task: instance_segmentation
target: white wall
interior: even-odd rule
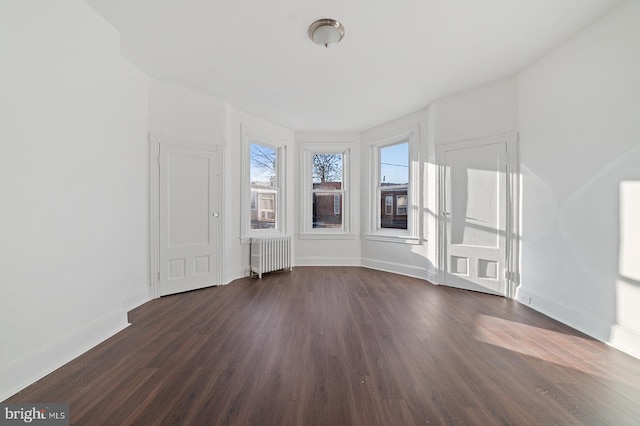
[[[228,105],[225,101],[188,89],[184,88],[156,79],[151,79],[149,93],[149,132],[155,133],[177,139],[204,144],[210,144],[223,146],[227,144],[228,121],[229,110]]]
[[[598,338],[640,356],[640,318],[637,313],[640,305],[640,275],[636,267],[640,262],[638,226],[640,215],[637,204],[640,175],[640,9],[640,2],[628,1],[522,72],[518,79],[519,101],[519,120],[523,182],[522,286],[518,296],[520,301]]]
[[[511,77],[473,89],[437,100],[430,107],[430,124],[434,144],[437,145],[498,135],[517,131],[518,106],[517,89],[517,78]]]
[[[337,266],[341,265],[352,266],[360,266],[361,262],[360,220],[361,213],[360,204],[360,159],[361,155],[360,146],[360,134],[349,132],[298,132],[295,136],[296,140],[295,191],[297,201],[295,205],[295,224],[294,228],[295,242],[295,266],[302,266]],[[326,144],[349,143],[351,151],[349,158],[351,163],[350,178],[350,186],[347,193],[351,195],[351,228],[352,238],[340,239],[329,239],[308,237],[300,239],[302,199],[301,187],[304,180],[302,173],[302,165],[300,159],[300,143]]]
[[[0,39],[2,55],[0,70],[0,147],[0,323],[0,401],[127,325],[126,312],[148,299],[148,251],[147,77],[120,56],[118,33],[80,0],[0,1]]]

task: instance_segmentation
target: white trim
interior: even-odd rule
[[[419,239],[420,231],[420,207],[422,203],[421,196],[422,192],[420,158],[420,131],[419,124],[410,125],[380,133],[369,137],[368,142],[369,153],[368,188],[370,206],[367,210],[369,226],[365,238],[370,239],[378,234],[382,237],[381,241],[387,240],[386,235],[394,235],[408,242]],[[378,196],[380,178],[379,173],[380,149],[391,145],[399,144],[407,141],[409,152],[409,182],[407,188],[408,201],[407,208],[407,229],[399,230],[379,228],[381,213],[380,200]]]
[[[385,242],[406,244],[415,245],[420,245],[423,241],[418,237],[412,238],[405,235],[399,234],[392,234],[386,235],[383,233],[378,233],[374,234],[364,234],[364,239],[368,240]]]
[[[506,261],[505,265],[507,298],[515,298],[517,289],[521,282],[521,258],[520,254],[521,240],[521,207],[522,203],[521,194],[521,186],[522,182],[520,172],[520,163],[518,137],[518,133],[511,133],[506,135],[507,155],[507,174],[506,179],[508,199],[506,201],[507,208],[506,223],[507,232],[506,235]]]
[[[390,145],[412,137],[419,134],[419,125],[417,122],[408,126],[400,126],[381,132],[377,132],[368,138],[368,144],[371,145],[380,145],[378,146]]]
[[[385,261],[374,259],[362,258],[362,267],[408,276],[425,280],[431,283],[430,279],[435,272],[427,268]]]
[[[608,341],[610,329],[611,325],[604,321],[578,311],[568,305],[549,299],[534,292],[530,292],[522,289],[518,289],[516,300],[521,303],[549,317],[576,329],[584,333],[604,342]]]
[[[630,355],[640,359],[640,334],[636,331],[620,325],[615,324],[611,326],[609,344],[613,347],[629,354]]]
[[[186,140],[176,138],[157,133],[149,132],[149,140],[157,146],[159,143],[170,144],[190,148],[208,151],[219,151],[221,146],[200,141]]]
[[[520,207],[521,203],[520,186],[521,185],[519,164],[518,135],[517,131],[504,134],[481,138],[465,140],[436,145],[437,188],[436,213],[437,211],[436,230],[437,264],[440,271],[445,271],[446,265],[445,255],[446,251],[445,231],[446,227],[445,220],[441,213],[445,195],[445,180],[444,153],[449,151],[502,143],[506,143],[506,211],[505,262],[505,298],[516,298],[516,290],[520,283]],[[443,279],[444,274],[439,274],[439,279]]]
[[[224,211],[224,189],[225,185],[224,178],[224,152],[222,146],[173,138],[155,133],[149,133],[149,235],[149,252],[150,260],[149,265],[150,271],[149,293],[148,298],[152,299],[160,297],[160,292],[158,275],[160,270],[159,259],[159,244],[160,209],[159,205],[160,177],[160,144],[167,144],[207,151],[214,151],[219,153],[218,160],[218,169],[220,174],[219,185],[217,189],[220,199],[220,211]],[[225,256],[223,248],[225,243],[223,230],[224,214],[220,214],[220,218],[217,222],[218,239],[217,258],[219,267],[217,273],[216,279],[219,284],[222,280]]]
[[[287,216],[285,212],[286,204],[286,166],[287,148],[285,140],[246,125],[242,123],[241,128],[242,139],[241,156],[241,196],[240,211],[241,225],[240,240],[241,244],[248,244],[251,237],[271,235],[286,235],[287,228],[286,224]],[[250,176],[250,146],[253,142],[276,150],[276,180],[277,200],[276,229],[255,230],[251,229],[251,217],[250,213],[251,199]]]
[[[354,228],[354,217],[355,207],[354,198],[356,193],[352,178],[355,160],[351,154],[353,142],[349,141],[328,143],[320,142],[299,142],[300,162],[300,176],[299,239],[355,239]],[[342,194],[342,226],[338,228],[312,228],[312,199],[313,195],[312,162],[312,156],[317,153],[342,154],[342,189],[333,191],[329,190],[320,192]]]
[[[508,133],[478,138],[468,139],[441,144],[436,145],[436,153],[458,149],[462,149],[505,142],[518,142],[518,132],[510,132]]]
[[[360,258],[334,257],[296,257],[295,260],[295,267],[302,266],[358,266],[358,267],[362,266]]]
[[[318,233],[308,234],[301,234],[297,237],[302,240],[353,240],[357,238],[357,234],[335,233],[332,234],[328,232],[322,234]]]
[[[636,358],[640,358],[640,334],[636,331],[618,324],[612,324],[579,311],[568,305],[549,299],[534,292],[530,292],[521,288],[518,290],[516,300],[521,303],[547,316],[601,341]]]
[[[3,401],[26,387],[47,375],[126,328],[128,324],[126,311],[118,311],[84,326],[75,332],[44,347],[12,364],[0,368],[0,401]]]
[[[249,276],[249,267],[238,267],[231,270],[226,270],[223,276],[222,285],[226,285],[231,283],[233,281],[244,278]]]
[[[159,217],[159,192],[160,172],[159,167],[160,155],[159,148],[160,144],[159,137],[152,133],[149,133],[149,260],[149,275],[150,279],[149,283],[148,294],[149,299],[159,298],[159,226],[160,222]]]

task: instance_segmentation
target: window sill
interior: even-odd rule
[[[250,244],[252,238],[260,238],[277,237],[286,236],[287,234],[277,231],[273,231],[275,232],[271,232],[257,233],[253,235],[245,236],[241,236],[240,239],[240,244],[244,245],[246,244]]]
[[[299,235],[299,239],[304,240],[352,240],[356,239],[356,234],[336,233],[306,233]]]
[[[405,235],[378,234],[365,234],[363,239],[374,241],[388,242],[404,244],[417,245],[422,243],[421,239],[417,237],[412,237]]]

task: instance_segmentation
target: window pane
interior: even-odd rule
[[[342,228],[342,194],[322,193],[313,193],[312,202],[313,202],[312,217],[313,222],[312,225],[313,228]]]
[[[250,146],[250,176],[251,198],[251,229],[273,229],[276,227],[277,203],[277,150],[268,146],[252,143]]]
[[[343,157],[341,153],[315,153],[312,158],[312,171],[313,189],[342,189],[343,173]]]
[[[380,202],[381,211],[380,220],[380,228],[407,229],[407,192],[408,194],[407,186],[399,187],[385,188],[384,185],[381,189]]]
[[[407,185],[409,182],[409,145],[407,141],[402,143],[396,144],[380,148],[380,186],[391,185]]]
[[[274,148],[252,143],[250,146],[250,181],[252,187],[271,188],[276,188],[276,174],[277,152]]]
[[[380,191],[380,228],[407,229],[407,200],[409,177],[409,141],[382,147],[379,149]]]

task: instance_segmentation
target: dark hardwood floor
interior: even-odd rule
[[[180,425],[434,425],[443,424],[640,425],[640,361],[609,347],[511,300],[433,285],[420,280],[362,268],[338,267],[303,267],[290,272],[268,274],[262,279],[241,279],[231,284],[167,297],[148,302],[130,313],[130,327],[7,400],[11,402],[70,402],[71,423],[83,425],[165,424]]]

